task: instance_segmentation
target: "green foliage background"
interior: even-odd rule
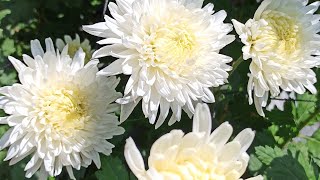
[[[267,179],[278,180],[319,180],[320,161],[320,129],[311,138],[298,133],[304,127],[320,121],[320,95],[312,95],[308,94],[298,95],[296,101],[290,100],[285,102],[285,111],[274,110],[266,113],[266,118],[260,117],[253,106],[248,105],[246,90],[248,79],[247,75],[250,61],[244,61],[232,73],[229,79],[229,84],[221,87],[212,89],[216,97],[216,103],[209,105],[214,116],[213,123],[215,127],[228,120],[234,127],[234,135],[243,129],[249,127],[256,130],[256,138],[249,151],[251,157],[248,169],[243,178],[261,174]],[[91,46],[95,49],[100,48],[95,42],[97,38],[83,32],[81,26],[87,24],[92,24],[103,20],[104,5],[105,1],[101,0],[0,0],[0,86],[10,85],[17,81],[17,75],[6,57],[10,55],[20,59],[23,53],[30,54],[29,42],[33,39],[39,39],[42,43],[47,36],[53,39],[60,38],[67,34],[74,37],[76,33],[80,35],[81,39],[88,38],[91,42]],[[125,139],[132,136],[145,159],[147,159],[152,143],[162,135],[169,132],[173,129],[180,129],[190,133],[192,121],[184,113],[181,121],[170,127],[165,124],[155,131],[154,126],[149,124],[138,105],[127,121],[122,124],[126,131],[125,135],[116,137],[110,141],[117,146],[110,157],[101,156],[102,160],[102,168],[98,171],[94,165],[76,172],[77,179],[90,180],[119,180],[136,179],[125,164],[123,154]],[[244,22],[252,17],[259,4],[254,0],[206,0],[204,4],[214,3],[216,11],[225,9],[228,13],[227,22],[231,22],[232,18]],[[0,180],[16,180],[25,179],[23,170],[26,160],[9,168],[8,162],[2,162],[6,155],[6,150],[0,152]],[[238,39],[223,50],[223,53],[233,57],[235,65],[240,61],[242,45]],[[104,66],[112,62],[113,58],[109,57],[100,60]],[[123,80],[119,87],[119,91],[123,92],[124,85],[128,77],[120,76]],[[60,176],[52,179],[69,179],[67,174],[64,170]],[[3,124],[0,128],[0,136],[9,128]],[[293,142],[294,137],[302,137],[304,142]],[[315,69],[319,79],[320,71]],[[320,90],[320,82],[315,86]],[[0,116],[5,116],[4,112],[0,112]]]

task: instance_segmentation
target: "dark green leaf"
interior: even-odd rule
[[[99,170],[95,173],[98,180],[128,180],[129,178],[128,169],[127,171],[126,167],[120,159],[116,157],[104,156],[101,159],[101,170]]]

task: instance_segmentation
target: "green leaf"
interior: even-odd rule
[[[297,101],[287,102],[286,101],[284,111],[276,110],[271,111],[273,112],[267,112],[266,114],[272,125],[268,127],[268,131],[272,134],[278,146],[283,147],[287,145],[294,138],[298,136],[301,129],[308,125],[312,124],[320,119],[320,114],[318,113],[319,109],[317,107],[317,99],[316,95],[313,95],[306,93],[305,94],[297,96]]]
[[[293,115],[292,114],[292,107],[290,103],[286,101],[284,111],[281,111],[277,109],[275,109],[271,112],[267,112],[266,114],[268,118],[272,124],[273,125],[269,126],[268,130],[273,136],[278,145],[281,146],[295,137],[298,133],[299,132],[295,123],[293,119],[294,119]]]
[[[129,179],[129,176],[128,171],[126,168],[126,167],[119,158],[116,157],[104,156],[101,159],[101,165],[102,163],[101,170],[98,170],[95,174],[98,180],[125,180]]]
[[[290,155],[287,155],[273,159],[271,164],[266,173],[266,175],[268,179],[279,180],[308,180],[308,178],[306,174],[302,165],[295,159]]]
[[[267,165],[270,165],[273,160],[274,159],[278,157],[284,156],[285,154],[280,148],[276,147],[274,149],[268,146],[263,147],[261,146],[255,148],[258,159],[262,162]]]
[[[257,131],[255,137],[255,139],[252,145],[251,145],[252,147],[261,146],[266,146],[264,145],[271,146],[272,146],[277,143],[276,142],[272,133],[269,131],[265,129],[266,130],[261,131]]]
[[[6,116],[5,112],[2,110],[0,110],[0,117],[2,117]],[[3,126],[0,126],[0,130],[1,128]]]
[[[298,127],[302,129],[305,126],[309,124],[311,124],[320,120],[320,113],[316,113],[320,110],[317,107],[317,97],[318,96],[307,93],[305,93],[305,94],[297,96],[298,101],[295,101],[295,103],[292,103],[292,112],[294,119],[295,122]]]
[[[313,158],[313,161],[318,165],[316,166],[320,167],[320,159],[316,158]]]
[[[16,82],[16,78],[17,76],[16,72],[12,72],[8,74],[4,73],[3,72],[0,76],[0,85],[11,85]]]
[[[5,10],[1,10],[0,13],[0,22],[1,24],[1,20],[9,14],[11,14],[11,10],[9,9],[3,9]]]
[[[320,159],[320,128],[319,130],[315,132],[311,138],[306,138],[308,139],[307,143],[309,150],[313,155],[314,156]]]
[[[249,167],[250,171],[252,171],[254,175],[260,174],[266,176],[266,179],[279,180],[318,180],[319,176],[319,168],[317,168],[315,163],[311,160],[309,152],[307,147],[302,143],[290,143],[287,150],[282,150],[277,147],[273,148],[269,146],[260,146],[255,148],[256,152],[252,155],[249,163]]]
[[[4,38],[3,37],[3,29],[0,28],[0,39]]]
[[[252,154],[251,156],[250,154],[250,159],[248,167],[250,171],[255,172],[259,171],[263,166],[263,163],[255,156],[257,155]]]
[[[3,150],[4,151],[0,151],[0,164],[2,164],[4,159],[5,159],[7,152]]]
[[[14,41],[12,39],[6,38],[3,43],[1,47],[4,56],[8,56],[12,54],[16,51],[16,49],[14,45]]]
[[[9,128],[9,126],[7,125],[0,125],[0,138]]]
[[[318,174],[319,168],[317,168],[315,162],[313,161],[312,160],[311,154],[309,153],[308,148],[305,144],[306,143],[291,143],[288,147],[289,152],[293,155],[294,158],[298,159],[298,161],[302,166],[307,175],[309,180],[318,180],[319,172]]]

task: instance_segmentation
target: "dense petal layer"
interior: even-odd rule
[[[173,130],[169,133],[162,136],[157,140],[153,144],[150,151],[150,155],[148,159],[148,165],[149,169],[145,170],[142,158],[136,146],[131,138],[128,139],[125,147],[125,158],[130,168],[139,180],[170,179],[184,179],[188,180],[199,179],[222,179],[239,180],[244,173],[248,165],[249,160],[249,156],[246,151],[253,141],[254,133],[251,129],[246,129],[241,132],[230,142],[228,142],[232,132],[232,127],[227,123],[220,125],[216,130],[211,133],[211,118],[208,106],[204,104],[197,104],[193,125],[193,131],[185,135],[181,130]],[[249,179],[262,180],[263,176],[258,176]],[[208,127],[202,125],[209,125]]]
[[[252,62],[250,66],[250,71],[248,87],[249,101],[250,104],[254,103],[258,113],[264,117],[263,107],[266,107],[269,96],[276,97],[281,93],[281,89],[284,91],[302,94],[308,89],[314,95],[317,91],[313,84],[317,82],[316,75],[311,69],[320,65],[320,58],[317,53],[320,46],[320,39],[318,33],[320,30],[319,16],[312,14],[319,8],[320,2],[315,2],[307,6],[307,1],[295,0],[284,0],[280,1],[274,0],[264,0],[255,13],[254,18],[249,20],[244,25],[234,19],[233,21],[236,31],[239,34],[241,41],[246,45],[242,48],[244,60],[251,58]]]
[[[63,167],[66,167],[71,179],[75,179],[72,171],[72,167],[78,170],[82,167],[88,167],[93,161],[99,169],[102,162],[100,162],[99,153],[110,155],[114,146],[105,140],[124,133],[124,129],[120,127],[117,117],[114,113],[120,109],[119,105],[112,103],[122,95],[114,90],[120,80],[114,77],[101,77],[96,75],[98,71],[97,64],[98,60],[93,60],[84,65],[85,53],[81,48],[75,53],[72,59],[67,52],[67,47],[64,47],[62,53],[56,52],[51,39],[46,39],[46,53],[42,48],[38,40],[31,41],[31,50],[34,57],[24,55],[23,58],[26,65],[13,57],[9,57],[9,59],[19,73],[19,77],[21,84],[17,84],[0,88],[0,108],[4,110],[9,116],[0,118],[0,124],[7,124],[11,127],[3,136],[0,140],[0,149],[9,147],[7,156],[4,160],[10,160],[10,165],[15,164],[30,155],[31,159],[27,164],[25,168],[27,179],[39,170],[41,175],[41,179],[46,179],[47,175],[54,176],[58,176],[61,172]],[[67,43],[72,40],[70,37],[65,37]],[[75,41],[79,42],[78,37]]]
[[[227,65],[233,59],[219,53],[221,49],[234,40],[234,36],[228,34],[232,29],[232,25],[223,22],[226,17],[226,11],[221,11],[214,13],[212,3],[202,8],[203,0],[141,0],[137,1],[117,0],[116,3],[109,3],[109,9],[113,18],[106,16],[105,21],[93,25],[83,26],[84,30],[93,35],[105,38],[97,43],[105,45],[94,53],[93,57],[113,56],[119,59],[98,73],[101,75],[109,76],[122,73],[130,76],[126,86],[123,98],[117,101],[123,108],[121,121],[125,120],[141,99],[144,114],[151,124],[156,124],[156,129],[163,124],[168,115],[168,110],[172,109],[172,115],[169,121],[170,125],[180,120],[183,109],[190,117],[195,113],[194,105],[201,101],[211,103],[215,101],[212,93],[208,88],[217,87],[226,83],[231,66]]]

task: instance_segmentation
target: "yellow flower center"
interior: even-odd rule
[[[40,97],[37,106],[40,113],[45,120],[49,124],[58,132],[68,135],[72,134],[76,130],[83,129],[85,121],[88,119],[87,114],[87,105],[84,98],[78,90],[70,90],[64,88],[60,89],[52,89],[45,91]]]
[[[161,28],[156,32],[156,37],[154,41],[154,51],[157,56],[158,56],[157,61],[162,62],[170,62],[172,61],[181,63],[186,61],[188,58],[192,57],[193,51],[194,51],[195,43],[196,43],[194,34],[183,25],[178,25],[176,26],[172,26]]]
[[[190,71],[190,68],[194,63],[195,56],[198,54],[199,47],[196,35],[191,27],[188,26],[188,22],[179,19],[180,15],[176,18],[163,20],[167,23],[160,24],[157,28],[151,27],[149,33],[150,38],[146,42],[145,52],[143,54],[145,60],[158,65],[164,65],[170,69],[172,73],[173,72],[177,74],[182,74],[187,71]]]
[[[268,22],[268,26],[264,28],[268,28],[263,31],[268,33],[260,35],[262,36],[266,36],[267,42],[269,42],[270,47],[273,51],[270,52],[276,52],[281,55],[285,57],[289,56],[296,53],[299,48],[300,50],[301,43],[300,36],[299,31],[300,33],[299,27],[297,23],[294,19],[287,15],[283,13],[275,11],[272,11],[268,10],[270,11],[266,11],[262,14],[262,18],[266,20]]]

